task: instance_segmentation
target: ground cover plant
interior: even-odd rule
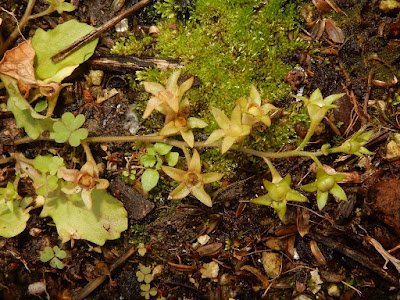
[[[398,259],[386,251],[398,239],[392,233],[390,243],[362,222],[363,213],[356,209],[356,193],[346,186],[361,183],[357,167],[372,171],[371,162],[375,154],[367,146],[381,129],[368,118],[369,110],[378,107],[394,130],[398,129],[395,98],[388,101],[392,111],[380,101],[370,98],[384,94],[372,93],[372,86],[393,88],[385,96],[392,97],[398,80],[385,81],[368,76],[367,90],[361,107],[351,85],[331,87],[317,81],[321,69],[331,72],[329,59],[335,60],[345,43],[342,32],[333,19],[349,24],[352,19],[335,4],[324,2],[323,7],[304,1],[191,1],[180,3],[171,1],[158,1],[141,12],[148,18],[157,14],[157,31],[152,35],[142,27],[123,38],[118,38],[110,52],[127,55],[148,55],[181,61],[179,67],[165,70],[157,66],[140,70],[132,76],[111,75],[97,80],[93,72],[78,71],[90,62],[100,40],[91,40],[60,61],[54,62],[54,55],[96,28],[75,19],[58,23],[51,29],[36,28],[29,39],[15,43],[17,33],[11,32],[1,45],[0,78],[3,86],[5,110],[13,123],[3,135],[12,136],[11,143],[3,146],[1,162],[7,173],[0,189],[0,234],[5,246],[19,236],[36,249],[36,261],[24,263],[25,268],[50,265],[55,273],[64,271],[72,286],[51,280],[51,294],[82,299],[89,287],[80,291],[84,275],[93,285],[97,276],[103,281],[114,272],[121,260],[108,267],[102,260],[110,262],[118,255],[127,260],[136,249],[134,245],[125,255],[121,253],[130,243],[136,245],[140,252],[135,268],[125,268],[115,285],[112,280],[104,289],[109,293],[149,298],[179,297],[165,278],[188,275],[189,282],[212,298],[218,293],[242,296],[247,294],[257,298],[297,294],[352,295],[362,289],[362,274],[355,284],[351,270],[341,269],[324,247],[329,247],[377,274],[372,280],[389,282],[394,288],[382,289],[382,293],[397,289],[395,277],[358,250],[338,246],[338,240],[325,238],[326,225],[339,232],[357,225],[362,231],[359,238],[397,268]],[[75,6],[63,1],[49,1],[41,13],[31,14],[36,1],[29,1],[19,25],[19,31],[32,20],[47,15],[73,13]],[[386,188],[371,184],[370,188],[374,202],[371,207],[380,212],[383,224],[396,228],[395,219],[378,200]],[[94,253],[93,269],[80,270],[82,263],[76,264],[76,258],[86,261],[89,257],[84,253]],[[390,162],[398,159],[395,153],[398,146],[395,138],[386,151]],[[161,226],[177,228],[180,222],[184,229],[162,236],[157,230]],[[337,61],[346,82],[351,81],[350,66]],[[294,51],[302,53],[301,67],[288,63]],[[191,251],[177,246],[172,255],[161,244],[178,245],[184,241]],[[119,92],[113,90],[112,79],[124,83]],[[134,287],[130,294],[124,290],[124,278]],[[209,243],[210,236],[220,225],[222,232]],[[247,261],[252,254],[259,258],[261,266]],[[126,130],[128,121],[134,122],[139,131]],[[148,222],[146,232],[131,225]],[[309,31],[296,25],[302,17]],[[15,297],[26,297],[28,292],[17,290]],[[189,232],[191,220],[196,222],[196,231]],[[225,291],[217,292],[215,284],[226,286]],[[340,164],[350,158],[357,166]],[[248,284],[243,292],[238,289],[239,282]],[[339,206],[336,219],[328,214]],[[332,18],[319,17],[333,9]],[[146,221],[155,205],[157,214]],[[325,49],[317,40],[323,38],[328,45]],[[108,8],[118,12],[118,3]],[[245,190],[248,180],[255,186]],[[134,99],[122,98],[123,91]],[[255,213],[259,215],[253,220],[248,216]],[[284,266],[283,253],[289,259]],[[284,286],[285,291],[279,291],[279,283]],[[351,104],[353,112],[343,106]],[[2,9],[9,16],[15,13]],[[195,298],[188,290],[183,293]],[[380,11],[392,10],[383,6]]]

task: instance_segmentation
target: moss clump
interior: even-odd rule
[[[301,1],[270,0],[266,2],[259,0],[203,0],[191,1],[191,13],[189,18],[180,18],[176,17],[180,13],[177,5],[178,1],[169,0],[164,2],[165,5],[157,4],[161,19],[157,25],[162,33],[156,38],[151,40],[147,37],[138,41],[132,36],[117,43],[112,52],[127,55],[137,55],[143,53],[140,49],[147,49],[145,54],[157,57],[183,60],[186,74],[197,76],[202,81],[198,88],[193,88],[186,93],[191,103],[191,115],[202,119],[210,124],[203,132],[209,134],[218,127],[209,111],[211,106],[222,109],[229,115],[237,99],[242,96],[249,94],[251,84],[255,84],[263,99],[267,99],[272,102],[281,100],[290,96],[291,88],[285,81],[284,76],[293,66],[282,61],[297,48],[307,48],[307,43],[298,38],[298,31],[296,23],[299,17],[299,8]],[[289,123],[279,123],[271,129],[253,134],[258,149],[277,148],[294,137],[294,130]],[[142,79],[161,82],[167,77],[164,72],[148,69],[137,74]],[[219,158],[209,155],[210,160],[219,160]],[[219,170],[229,171],[230,167],[223,167]],[[220,162],[226,164],[227,155]],[[175,15],[171,12],[175,9],[178,10]],[[233,157],[232,162],[237,160]]]

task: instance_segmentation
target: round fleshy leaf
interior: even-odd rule
[[[141,180],[142,186],[145,191],[149,191],[154,188],[157,184],[159,179],[159,174],[157,170],[153,169],[146,169],[143,174],[142,173]]]

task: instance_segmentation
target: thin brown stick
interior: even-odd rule
[[[88,283],[88,284],[73,297],[73,300],[82,300],[85,298],[93,291],[103,282],[107,279],[108,275],[101,275]],[[123,255],[119,258],[111,265],[110,270],[111,274],[114,271],[126,261],[129,257],[135,253],[136,249],[137,248],[133,246]]]
[[[76,41],[59,52],[52,57],[52,61],[56,63],[62,60],[88,42],[98,37],[101,33],[110,28],[114,26],[129,15],[137,11],[146,5],[151,1],[149,0],[142,0],[118,16],[117,16],[89,33]]]

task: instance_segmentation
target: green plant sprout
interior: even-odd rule
[[[136,178],[136,170],[133,170],[129,171],[125,170],[121,173],[121,177],[124,182],[128,184],[133,184],[135,182]]]
[[[40,259],[43,262],[47,262],[49,261],[50,266],[54,268],[63,269],[64,267],[64,263],[60,260],[65,259],[67,255],[66,251],[62,250],[57,246],[52,247],[54,248],[49,247],[45,247],[44,252],[41,254]]]
[[[140,256],[144,256],[147,252],[147,251],[146,247],[144,243],[139,243],[138,246],[138,252]]]
[[[159,171],[163,163],[163,157],[169,166],[174,166],[177,164],[179,157],[179,152],[171,152],[173,146],[163,143],[155,143],[154,145],[150,144],[146,146],[146,154],[140,157],[140,161],[146,169],[141,176],[141,180],[142,186],[145,191],[149,191],[154,188],[157,184],[159,179]]]
[[[153,286],[152,289],[150,284],[153,280],[153,276],[151,273],[152,271],[150,266],[139,265],[139,269],[136,273],[137,279],[139,282],[143,282],[143,284],[141,284],[140,289],[142,290],[141,295],[146,298],[144,299],[149,299],[151,295],[152,296],[155,296],[157,293],[157,289]]]

